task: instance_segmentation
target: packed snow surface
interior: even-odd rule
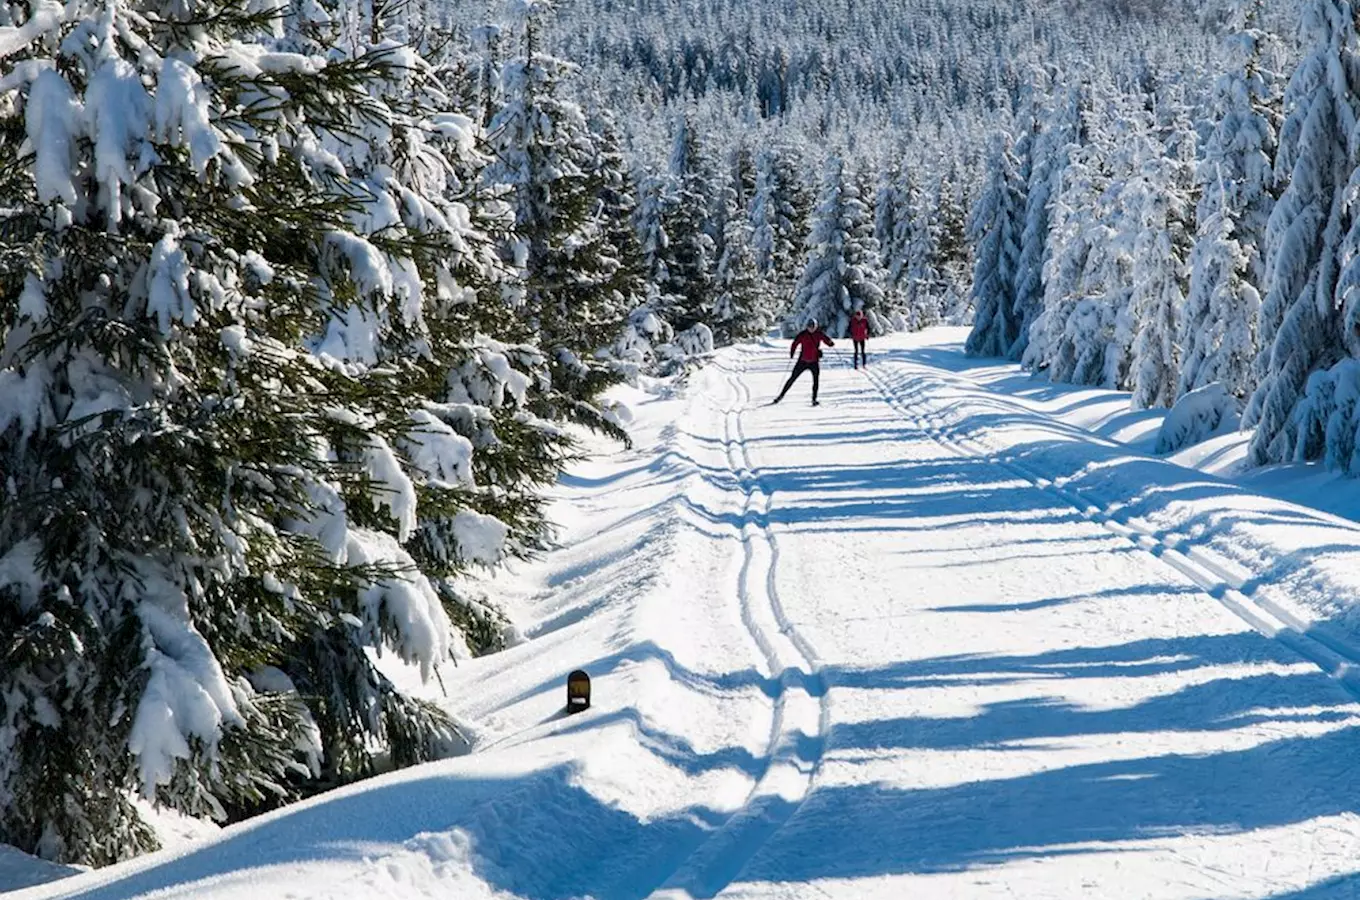
[[[960,354],[961,331],[871,341],[868,369],[852,371],[835,349],[826,355],[821,408],[808,406],[806,381],[771,408],[788,363],[783,343],[725,349],[673,395],[620,391],[634,412],[635,450],[606,446],[563,478],[555,501],[563,547],[493,583],[528,638],[506,652],[440,670],[453,711],[479,729],[472,755],[376,778],[131,863],[18,892],[20,898],[620,898],[1336,898],[1360,896],[1360,721],[1355,665],[1360,661],[1360,526],[1281,498],[1341,484],[1316,470],[1274,471],[1228,482],[1242,439],[1231,434],[1164,460],[1150,454],[1160,414],[1128,412],[1128,395],[1056,387]],[[566,673],[580,666],[594,679],[592,708],[563,717]],[[1340,514],[1346,491],[1326,491]]]

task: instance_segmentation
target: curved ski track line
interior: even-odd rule
[[[816,653],[790,620],[777,594],[776,579],[779,550],[769,522],[773,491],[767,490],[750,456],[742,418],[751,401],[751,393],[740,376],[746,369],[744,357],[736,370],[719,364],[732,395],[729,408],[724,409],[724,443],[728,464],[743,493],[741,517],[744,559],[739,575],[738,595],[742,621],[764,658],[769,677],[778,682],[771,733],[765,752],[765,767],[741,807],[734,811],[685,858],[652,896],[672,900],[714,897],[733,882],[758,850],[786,823],[806,798],[821,762],[831,712]]]
[[[905,400],[892,385],[866,368],[863,373],[891,409],[941,446],[972,458],[988,461],[1076,510],[1085,519],[1124,539],[1172,569],[1266,637],[1277,639],[1339,682],[1353,696],[1360,698],[1360,651],[1331,636],[1311,631],[1309,625],[1267,598],[1254,596],[1254,589],[1244,589],[1253,576],[1243,577],[1230,571],[1226,565],[1213,559],[1204,548],[1188,542],[1172,542],[1139,525],[1115,519],[1112,504],[1100,504],[1078,489],[1062,485],[1016,461],[1001,458],[976,439],[945,427],[942,413],[921,399]],[[890,365],[907,370],[917,367],[896,361]],[[944,380],[961,381],[942,377],[932,368],[931,374]]]

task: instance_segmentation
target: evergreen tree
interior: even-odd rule
[[[657,289],[669,282],[670,276],[666,262],[669,245],[669,240],[663,221],[664,180],[654,173],[646,173],[639,180],[639,199],[634,215],[634,227],[640,246],[645,283]]]
[[[885,330],[878,320],[877,308],[883,299],[877,247],[872,234],[872,214],[860,197],[854,179],[847,177],[841,159],[833,154],[826,163],[821,194],[809,238],[807,262],[795,290],[791,314],[787,323],[790,330],[800,329],[808,320],[816,320],[830,335],[845,336],[852,311],[864,309],[875,333]]]
[[[945,224],[941,216],[942,201],[948,185],[938,181],[933,192],[917,192],[908,217],[909,224],[906,228],[910,235],[902,278],[905,283],[906,318],[911,329],[918,330],[940,323],[945,317],[950,290],[944,256]]]
[[[874,237],[879,247],[881,267],[885,273],[891,271],[899,250],[895,243],[899,232],[898,222],[906,213],[902,199],[902,170],[900,164],[881,167],[874,197]]]
[[[1249,5],[1246,27],[1235,37],[1244,57],[1240,67],[1220,78],[1217,88],[1218,119],[1199,165],[1198,235],[1191,256],[1192,271],[1182,335],[1185,356],[1179,390],[1182,394],[1218,381],[1242,404],[1253,390],[1252,364],[1258,352],[1257,334],[1268,220],[1274,204],[1274,176],[1272,171],[1281,101],[1278,78],[1267,67],[1271,37],[1251,26],[1260,18],[1260,1]]]
[[[1044,268],[1049,258],[1050,206],[1061,185],[1070,147],[1076,139],[1076,125],[1079,115],[1077,105],[1079,91],[1070,91],[1064,103],[1045,109],[1033,118],[1033,130],[1021,150],[1030,162],[1017,268],[1014,306],[1018,323],[1016,339],[1006,351],[1006,357],[1019,361],[1025,358],[1030,339],[1030,333],[1043,310],[1045,291]]]
[[[910,275],[913,270],[913,254],[919,248],[917,228],[928,224],[920,218],[923,214],[923,205],[921,191],[912,170],[904,164],[892,194],[892,199],[896,207],[893,229],[890,239],[890,249],[884,253],[887,285],[904,306],[909,295]]]
[[[618,127],[613,117],[597,103],[593,114],[598,121],[592,131],[596,136],[597,157],[588,172],[599,203],[599,216],[602,224],[604,241],[616,264],[609,285],[619,306],[630,309],[637,305],[646,294],[646,259],[635,225],[639,212],[636,184],[623,153]]]
[[[740,214],[729,218],[724,239],[724,250],[717,267],[715,288],[717,295],[712,316],[712,324],[715,343],[720,346],[755,337],[765,332],[770,327],[770,311],[764,284],[758,275],[752,243],[752,230],[748,219]]]
[[[766,280],[775,296],[788,298],[799,273],[803,250],[803,237],[807,232],[810,201],[797,173],[790,150],[776,147],[763,150],[756,158],[756,178],[751,210],[754,247],[758,272]]]
[[[1117,388],[1127,387],[1128,358],[1135,328],[1128,308],[1132,287],[1131,268],[1137,231],[1134,219],[1125,213],[1128,200],[1142,198],[1124,189],[1129,177],[1138,169],[1141,144],[1124,138],[1147,135],[1146,112],[1119,102],[1106,93],[1108,126],[1094,107],[1085,112],[1082,131],[1085,143],[1069,150],[1061,188],[1050,210],[1049,260],[1045,268],[1043,310],[1032,328],[1023,363],[1032,368],[1045,370],[1053,381]]]
[[[669,166],[669,193],[663,201],[662,223],[667,239],[663,252],[665,279],[659,283],[663,291],[679,301],[664,311],[665,317],[678,332],[708,320],[714,299],[715,242],[711,234],[710,199],[715,192],[707,160],[702,154],[697,135],[688,117],[678,117]]]
[[[740,147],[733,157],[729,180],[723,195],[723,212],[720,217],[724,224],[714,282],[715,298],[710,323],[715,343],[720,346],[755,337],[770,327],[770,313],[767,288],[757,269],[751,221],[748,210],[754,195],[754,171],[749,155]]]
[[[998,139],[993,154],[986,185],[973,209],[970,230],[976,258],[972,290],[975,313],[973,328],[966,342],[966,352],[976,356],[1002,356],[1015,342],[1019,336],[1020,320],[1014,305],[1016,276],[1019,262],[1021,217],[1024,209],[1023,180],[1011,148],[1010,136],[1003,134]]]
[[[940,179],[936,199],[935,220],[937,227],[935,242],[936,266],[940,276],[939,297],[942,318],[952,324],[969,324],[972,316],[971,295],[964,289],[971,266],[970,244],[967,238],[967,203],[962,191],[962,178],[958,172],[951,170]]]
[[[1191,241],[1192,177],[1195,153],[1194,136],[1182,114],[1171,123],[1166,141],[1145,137],[1147,156],[1125,190],[1131,192],[1126,207],[1138,231],[1133,245],[1131,313],[1137,329],[1131,357],[1132,399],[1133,408],[1170,407],[1175,400],[1181,360],[1181,318],[1188,279],[1188,258]]]
[[[1304,410],[1305,390],[1313,373],[1326,370],[1346,355],[1347,325],[1338,307],[1347,299],[1340,287],[1351,275],[1354,216],[1348,185],[1352,177],[1351,132],[1360,115],[1360,61],[1355,24],[1349,4],[1338,0],[1309,0],[1303,11],[1301,36],[1307,51],[1290,80],[1285,96],[1286,115],[1281,128],[1275,173],[1288,184],[1271,213],[1267,234],[1266,291],[1261,318],[1261,350],[1255,370],[1258,384],[1248,404],[1243,424],[1256,426],[1249,455],[1255,464],[1322,457],[1326,451],[1336,395],[1328,378],[1318,379]]]
[[[617,378],[608,366],[596,358],[596,351],[607,346],[621,330],[629,305],[614,287],[621,263],[607,239],[607,222],[601,219],[600,185],[590,172],[598,163],[598,152],[580,107],[560,97],[559,83],[568,71],[566,64],[537,50],[539,18],[546,5],[527,5],[521,27],[523,54],[507,63],[501,83],[505,102],[491,123],[490,140],[495,159],[484,175],[489,184],[507,186],[516,222],[507,255],[522,272],[527,337],[546,349],[554,387],[561,391],[558,405],[544,397],[545,410],[552,418],[567,417],[626,441],[623,431],[594,404],[597,396]]]
[[[93,1],[47,41],[38,28],[16,55],[32,63],[0,117],[0,180],[8,204],[0,234],[0,465],[7,474],[0,509],[0,729],[8,751],[0,762],[0,840],[58,859],[104,864],[150,847],[154,839],[127,799],[134,790],[190,815],[233,816],[289,796],[307,783],[340,781],[370,772],[377,752],[402,765],[444,752],[458,737],[439,709],[401,694],[373,665],[368,651],[386,646],[427,673],[460,645],[438,591],[416,561],[423,557],[436,579],[502,553],[508,526],[482,511],[500,504],[528,526],[534,512],[480,496],[468,432],[487,431],[499,420],[479,395],[526,392],[528,377],[488,358],[449,325],[485,260],[444,176],[470,144],[467,120],[443,111],[431,70],[416,56],[386,45],[320,58],[302,29],[284,36],[277,10],[228,3],[206,22],[190,10],[150,2],[109,8]],[[541,459],[485,458],[479,468],[543,481],[561,460],[560,438],[529,425],[533,435],[503,442]]]

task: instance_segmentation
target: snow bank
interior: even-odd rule
[[[0,894],[59,880],[78,874],[84,870],[78,867],[55,864],[24,853],[8,845],[0,844]]]

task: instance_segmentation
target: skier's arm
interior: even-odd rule
[[[827,335],[823,332],[821,336],[822,341],[829,346],[835,346],[833,340]]]
[[[793,358],[799,344],[799,337],[796,336],[792,341],[789,353],[789,357]]]

